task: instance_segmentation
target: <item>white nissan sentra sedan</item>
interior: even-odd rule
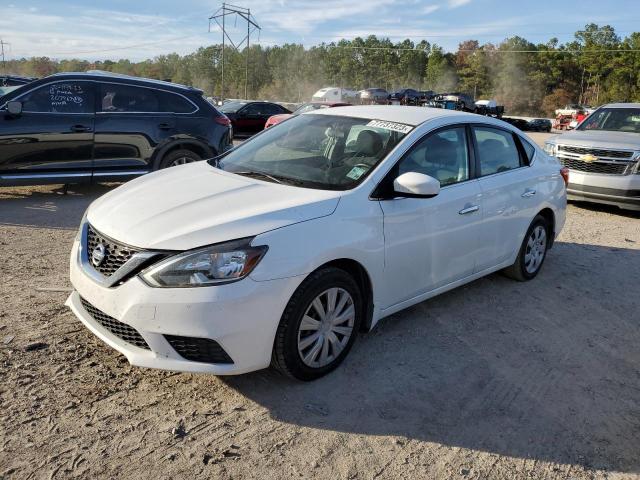
[[[420,107],[365,106],[316,110],[287,120],[215,159],[166,169],[134,180],[97,199],[85,214],[71,256],[71,279],[74,289],[66,304],[93,333],[126,356],[132,365],[180,371],[237,374],[272,366],[297,379],[310,380],[328,373],[345,359],[358,333],[371,329],[381,318],[500,269],[518,281],[531,280],[539,273],[547,252],[565,222],[567,171],[513,127],[501,121],[472,114]]]

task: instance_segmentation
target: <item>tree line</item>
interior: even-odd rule
[[[568,103],[597,105],[615,101],[640,101],[640,31],[621,38],[610,25],[587,24],[583,30],[576,32],[572,41],[561,45],[556,37],[547,42],[535,44],[519,36],[510,37],[498,44],[481,43],[476,40],[462,41],[456,52],[446,52],[439,46],[423,40],[417,43],[410,40],[395,42],[374,36],[324,43],[308,48],[295,44],[264,47],[256,44],[239,52],[227,46],[224,53],[224,96],[228,98],[243,98],[245,90],[245,66],[248,65],[247,97],[292,102],[308,101],[313,92],[325,86],[337,86],[356,89],[379,87],[387,89],[412,88],[423,90],[467,92],[477,99],[496,99],[512,115],[552,115],[555,109]],[[173,53],[138,62],[121,59],[116,61],[54,60],[47,57],[24,58],[7,61],[6,70],[12,73],[40,77],[58,72],[96,69],[151,78],[164,79],[201,88],[208,95],[221,96],[222,45],[209,45],[184,56]]]

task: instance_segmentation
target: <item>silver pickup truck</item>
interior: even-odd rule
[[[602,106],[592,113],[574,130],[568,133],[552,137],[545,143],[545,152],[558,158],[570,170],[567,194],[569,199],[580,200],[615,205],[624,209],[640,210],[640,103],[617,103]]]

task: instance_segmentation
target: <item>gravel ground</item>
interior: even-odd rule
[[[331,375],[313,383],[294,383],[268,370],[231,378],[143,370],[129,366],[125,358],[96,339],[63,305],[68,287],[68,255],[79,219],[89,202],[112,187],[104,186],[76,188],[65,196],[57,186],[0,189],[0,478],[246,478],[267,479],[296,478],[374,479],[378,478],[615,479],[639,478],[640,468],[640,228],[640,216],[612,208],[570,204],[567,224],[537,280],[520,284],[496,274],[430,300],[384,320],[373,331],[360,337],[345,364]]]

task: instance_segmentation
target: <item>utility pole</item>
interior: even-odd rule
[[[226,40],[228,40],[232,47],[238,52],[246,41],[245,76],[245,84],[244,88],[245,98],[248,98],[248,80],[249,58],[250,37],[253,32],[262,30],[251,14],[250,9],[233,5],[224,2],[221,7],[209,18],[209,32],[211,32],[212,20],[221,28],[222,32],[221,74],[221,99],[224,100],[224,89],[225,85],[224,72],[224,64]],[[225,19],[229,15],[243,18],[247,23],[247,35],[239,42],[235,43],[226,30],[226,23]]]
[[[5,45],[9,46],[10,44],[6,42],[4,42],[1,38],[0,41],[0,48],[2,59],[2,64],[3,72],[6,73],[6,69],[5,54],[4,47]]]

